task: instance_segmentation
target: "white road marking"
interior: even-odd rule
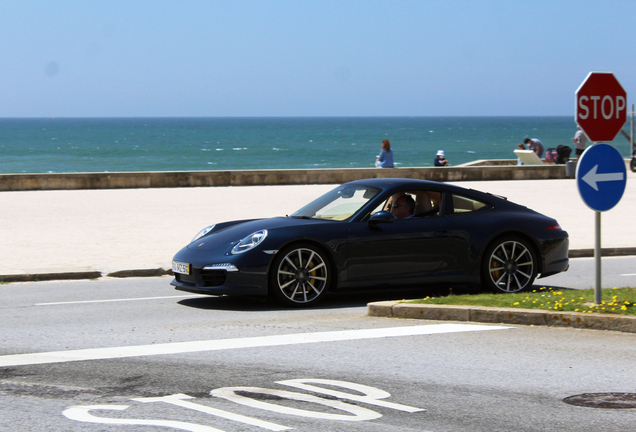
[[[215,416],[251,425],[260,427],[274,431],[281,431],[291,429],[291,428],[277,424],[222,410],[207,406],[194,403],[187,400],[195,398],[185,394],[175,394],[160,397],[136,398],[131,400],[143,403],[162,402],[201,412]]]
[[[390,393],[374,387],[343,381],[323,379],[309,379],[297,379],[278,381],[276,383],[292,387],[311,392],[325,394],[340,399],[347,399],[359,402],[407,412],[411,413],[425,410],[384,400],[392,395]],[[321,387],[311,384],[321,384],[331,386],[346,388],[362,394],[354,394]]]
[[[126,405],[94,405],[90,406],[74,406],[67,409],[63,413],[68,419],[84,422],[105,424],[128,425],[136,425],[149,426],[166,427],[193,432],[224,432],[222,430],[208,426],[179,421],[167,420],[132,419],[112,418],[98,417],[91,414],[90,410],[115,410],[122,411],[129,407]]]
[[[289,415],[328,420],[351,421],[362,421],[373,420],[383,416],[379,413],[374,411],[360,406],[336,400],[327,399],[311,395],[292,392],[284,390],[277,390],[254,387],[225,387],[227,388],[216,389],[209,392],[212,396],[228,400],[242,405]],[[280,405],[237,394],[237,392],[249,392],[249,393],[270,395],[277,398],[293,400],[322,405],[349,413],[350,414],[337,414],[294,408]]]
[[[512,329],[510,327],[464,324],[436,324],[413,326],[322,332],[293,334],[227,339],[195,341],[119,347],[85,349],[37,353],[6,355],[0,357],[0,367],[69,362],[133,357],[153,355],[161,355],[248,348],[266,347],[325,342],[371,339],[390,337],[425,335],[447,333]]]
[[[636,273],[631,273],[633,274],[621,274],[621,276],[628,276],[626,277],[636,276]]]
[[[165,296],[154,297],[136,298],[113,299],[101,300],[74,301],[66,302],[37,303],[36,306],[62,305],[71,304],[94,303],[118,302],[127,301],[153,300],[158,299],[183,298],[206,297],[210,297],[202,294],[195,294],[193,295]]]
[[[381,419],[382,414],[359,405],[368,404],[412,413],[426,411],[424,408],[419,408],[386,401],[391,394],[381,389],[361,384],[336,380],[304,378],[291,380],[277,381],[276,383],[330,396],[330,398],[295,392],[257,387],[225,387],[212,390],[210,395],[249,407],[273,412],[284,415],[325,420],[350,421],[356,422]],[[138,419],[114,418],[94,416],[91,412],[97,410],[108,410],[125,411],[129,405],[90,405],[88,406],[73,406],[62,412],[67,418],[81,422],[128,425],[138,425],[168,427],[194,432],[223,432],[218,429],[200,424],[172,420]],[[180,393],[157,397],[130,398],[135,402],[148,403],[164,403],[204,413],[225,419],[278,432],[294,428],[223,410],[209,406],[208,401],[204,404],[197,403],[194,397]],[[329,410],[318,410],[295,408],[256,397],[236,394],[242,392],[274,396],[277,400],[284,399],[304,402],[303,406],[309,408],[316,405],[327,406]],[[332,387],[347,389],[351,392],[333,390]],[[326,411],[337,410],[345,413],[335,414]],[[339,399],[355,401],[354,405]],[[330,387],[325,389],[322,385]]]

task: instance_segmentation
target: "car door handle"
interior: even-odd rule
[[[435,237],[447,237],[449,236],[449,232],[446,230],[442,230],[440,231],[436,231],[434,234]]]

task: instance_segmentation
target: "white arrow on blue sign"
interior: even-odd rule
[[[598,165],[595,165],[588,173],[583,176],[582,180],[591,186],[595,191],[599,191],[598,186],[598,182],[613,181],[622,181],[625,177],[624,173],[620,172],[616,172],[603,174],[597,173]]]
[[[579,193],[587,206],[593,210],[603,212],[611,209],[620,201],[626,186],[626,164],[620,153],[611,145],[600,143],[588,147],[581,156],[577,164],[576,177]]]

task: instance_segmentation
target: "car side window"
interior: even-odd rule
[[[441,193],[436,191],[426,190],[408,190],[396,193],[390,197],[370,213],[373,214],[380,210],[391,211],[392,205],[398,198],[404,195],[410,196],[415,204],[413,213],[411,217],[406,219],[417,219],[427,217],[439,216],[439,212],[441,201]]]
[[[456,195],[452,195],[453,209],[453,214],[460,214],[469,213],[477,211],[484,210],[491,207],[487,204],[467,197]]]
[[[417,218],[438,216],[441,202],[441,192],[430,191],[417,191],[413,192],[416,204],[413,217]]]

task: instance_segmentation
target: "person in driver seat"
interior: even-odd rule
[[[415,202],[413,198],[409,195],[401,195],[392,205],[391,210],[391,214],[397,219],[405,219],[411,217],[413,214],[415,206]]]

